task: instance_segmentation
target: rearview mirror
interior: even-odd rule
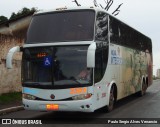
[[[20,47],[18,46],[14,46],[16,47],[11,48],[8,53],[6,59],[6,67],[9,69],[13,68],[12,67],[12,59],[15,52],[20,52]]]
[[[92,43],[92,45],[91,43],[88,49],[87,56],[87,67],[90,68],[94,68],[95,66],[95,55],[96,47],[96,43]]]

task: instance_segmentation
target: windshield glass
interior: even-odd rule
[[[30,48],[24,49],[23,58],[23,83],[26,85],[30,85],[35,87],[38,86],[70,86],[77,85],[75,86],[83,85],[87,85],[91,83],[91,70],[87,68],[87,52],[88,46],[66,46],[64,47],[58,47],[38,48]]]
[[[86,41],[93,40],[94,28],[94,26],[95,12],[91,10],[80,10],[78,11],[70,11],[56,12],[41,14],[35,15],[32,20],[30,26],[28,30],[26,43],[32,43],[30,44],[37,43],[43,43],[56,42],[75,41]]]

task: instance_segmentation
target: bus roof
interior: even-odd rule
[[[35,15],[39,14],[43,14],[53,12],[57,12],[66,11],[79,10],[89,10],[87,9],[92,10],[93,10],[97,12],[98,11],[102,11],[106,13],[108,12],[104,10],[104,9],[92,6],[85,6],[87,7],[83,6],[85,7],[80,6],[76,7],[68,7],[64,6],[66,7],[60,7],[48,10],[39,11],[34,14]]]

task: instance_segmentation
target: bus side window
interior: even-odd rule
[[[108,48],[100,48],[102,49],[97,49],[96,51],[95,58],[96,56],[95,61],[95,83],[99,82],[103,77],[105,73],[108,61]]]
[[[110,34],[110,39],[111,43],[120,44],[121,28],[120,30],[118,22],[114,19],[115,18],[110,17],[110,30],[109,28]]]
[[[107,14],[102,12],[98,12],[96,22],[96,28],[95,39],[99,41],[107,41],[108,39],[108,15]]]
[[[103,48],[102,57],[103,69],[102,68],[103,72],[102,70],[102,76],[104,76],[104,74],[105,74],[108,61],[108,46],[107,48]]]
[[[95,83],[99,82],[102,78],[102,65],[103,67],[102,62],[102,50],[97,50],[95,54],[96,58],[95,59],[95,76],[94,80],[95,78]]]

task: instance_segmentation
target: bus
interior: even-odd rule
[[[10,49],[7,56],[6,63],[7,68],[12,68],[12,57],[15,52],[22,52],[22,71],[21,75],[22,81],[22,95],[24,108],[27,110],[50,111],[68,111],[91,112],[101,108],[105,111],[112,111],[116,101],[138,92],[141,96],[145,94],[146,90],[152,83],[152,43],[150,38],[109,14],[104,9],[96,7],[83,7],[69,8],[66,7],[62,8],[58,8],[48,11],[38,12],[33,15],[26,37],[25,44],[21,47],[17,46]]]

